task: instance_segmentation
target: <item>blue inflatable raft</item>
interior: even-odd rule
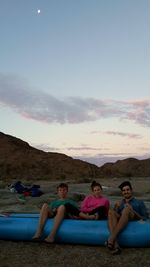
[[[57,233],[56,240],[57,243],[79,244],[94,245],[104,245],[106,240],[108,239],[109,233],[108,225],[106,220],[100,221],[93,221],[69,219],[65,219],[62,223]],[[38,222],[39,214],[12,214],[8,216],[6,215],[0,215],[0,240],[14,240],[31,241],[36,229]],[[124,247],[150,247],[150,221],[133,221],[129,222],[125,229],[120,233],[119,238],[119,244]],[[43,239],[48,235],[52,227],[53,223],[53,219],[48,219],[45,225],[42,238]]]

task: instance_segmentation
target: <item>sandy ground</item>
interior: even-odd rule
[[[17,267],[39,266],[43,267],[54,266],[62,266],[70,267],[68,266],[76,267],[81,266],[95,267],[93,266],[122,267],[134,266],[141,267],[146,267],[150,266],[150,248],[123,248],[121,255],[112,256],[108,250],[104,247],[79,245],[59,244],[48,245],[44,243],[22,242],[6,241],[0,240],[0,267],[12,267],[19,266]],[[32,198],[30,197],[26,198],[24,202],[19,199],[17,194],[13,194],[6,188],[0,190],[0,212],[4,211],[27,212],[32,212],[39,211],[39,208],[46,199],[55,197],[55,191],[56,183],[49,183],[41,181],[40,184],[44,194],[39,198]],[[150,179],[138,179],[132,179],[131,181],[134,187],[135,195],[140,198],[145,200],[150,211]],[[108,196],[112,203],[119,198],[119,191],[116,186],[123,180],[114,179],[112,180],[101,180],[101,183],[104,187],[104,194]],[[85,194],[89,193],[89,184],[75,184],[70,182],[70,194],[75,197],[79,197]]]
[[[0,241],[0,267],[11,267],[9,266],[17,267],[27,267],[31,266],[36,267],[48,267],[52,266],[71,267],[80,267],[82,266],[95,267],[99,266],[104,267],[126,267],[130,266],[135,267],[150,267],[150,248],[142,248],[134,249],[136,248],[128,249],[124,249],[120,255],[113,256],[108,252],[106,248],[102,247],[97,247],[76,245],[63,245],[55,244],[50,246],[43,243],[19,242],[4,241]]]

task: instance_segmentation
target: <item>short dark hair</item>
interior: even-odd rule
[[[93,181],[91,185],[92,192],[94,188],[94,187],[98,186],[99,187],[102,189],[102,188],[101,184],[95,181]]]
[[[68,191],[68,185],[65,183],[60,183],[57,187],[57,189],[62,188],[66,188]]]
[[[123,188],[123,187],[128,186],[129,186],[132,191],[132,187],[130,182],[129,181],[125,181],[119,185],[118,188],[120,188],[122,192]]]

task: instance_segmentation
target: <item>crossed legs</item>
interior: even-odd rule
[[[127,207],[125,208],[124,208],[121,215],[118,214],[115,210],[111,209],[109,210],[108,215],[108,222],[110,233],[109,239],[108,240],[108,244],[107,244],[109,248],[113,250],[114,249],[119,247],[117,240],[117,238],[122,229],[125,227],[130,219],[134,219],[134,214],[132,210],[128,207]]]

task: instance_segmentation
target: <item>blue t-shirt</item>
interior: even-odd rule
[[[128,204],[132,206],[133,210],[137,212],[137,213],[143,217],[147,218],[149,217],[148,215],[148,211],[143,201],[141,200],[139,200],[135,198],[131,198],[128,203]],[[123,199],[120,206],[117,210],[117,212],[121,214],[123,209],[125,208],[127,203],[126,203],[124,199]]]

